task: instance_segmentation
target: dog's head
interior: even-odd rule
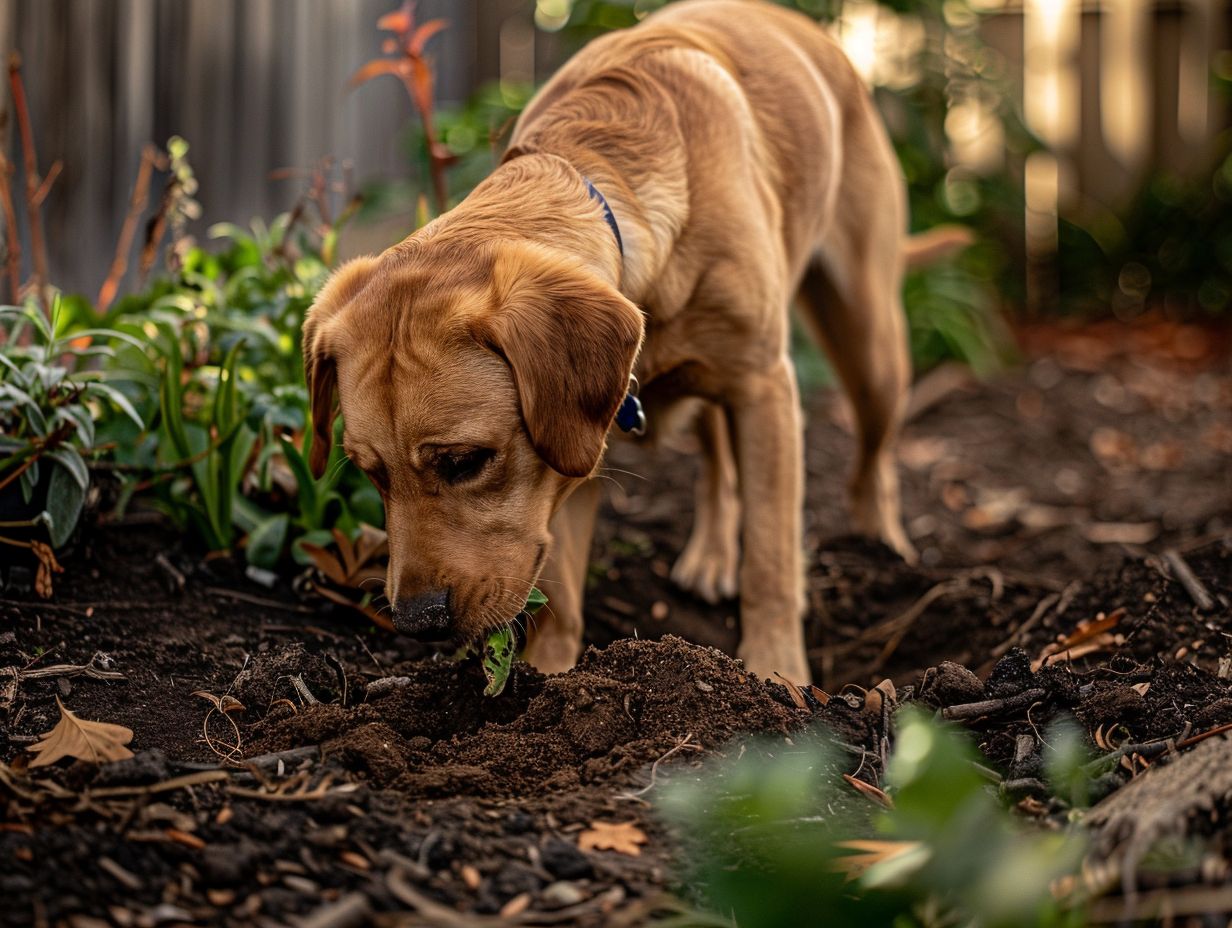
[[[625,394],[644,328],[640,311],[613,288],[585,270],[533,246],[507,244],[463,249],[412,240],[378,258],[360,258],[339,268],[322,291],[305,321],[303,345],[314,432],[310,466],[320,477],[329,457],[335,413],[340,406],[345,425],[344,450],[377,486],[385,503],[390,555],[387,591],[397,629],[420,637],[470,640],[516,616],[541,571],[550,539],[548,523],[565,496],[598,467],[611,422]]]

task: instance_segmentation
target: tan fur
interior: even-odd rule
[[[800,616],[803,610],[801,416],[788,345],[788,307],[796,295],[852,398],[860,429],[851,505],[857,526],[911,555],[901,524],[892,445],[908,392],[909,366],[899,290],[907,250],[904,187],[895,157],[866,90],[836,44],[806,17],[755,0],[692,0],[667,7],[631,30],[610,34],[588,45],[545,86],[522,114],[503,164],[457,207],[382,255],[346,265],[332,277],[305,324],[305,357],[315,421],[314,469],[327,459],[335,383],[346,425],[345,449],[379,486],[386,504],[392,557],[387,592],[396,609],[429,590],[447,590],[456,634],[472,638],[515,615],[532,583],[541,582],[551,601],[530,634],[526,657],[547,672],[571,667],[581,650],[583,586],[598,494],[594,475],[631,371],[639,377],[652,432],[681,403],[702,404],[696,418],[704,456],[693,535],[672,575],[709,601],[739,592],[743,633],[739,653],[753,672],[808,679]],[[453,484],[442,475],[475,448],[492,455],[472,477]],[[624,238],[623,257],[584,176],[606,195]],[[952,238],[923,243],[923,256],[953,247]]]

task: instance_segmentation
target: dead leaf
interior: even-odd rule
[[[874,865],[895,859],[923,847],[919,841],[893,841],[875,840],[856,840],[837,842],[836,847],[859,852],[838,857],[831,862],[835,871],[843,873],[848,881],[858,878]]]
[[[97,763],[122,760],[133,756],[133,752],[126,747],[134,736],[132,731],[126,727],[109,723],[82,720],[65,708],[58,697],[55,698],[62,717],[56,726],[27,750],[39,755],[30,763],[31,767],[46,766],[66,757]]]
[[[1116,646],[1118,638],[1110,633],[1126,614],[1126,609],[1121,607],[1106,615],[1101,612],[1092,620],[1080,622],[1073,633],[1044,648],[1032,666],[1033,671],[1037,671],[1054,657],[1064,660],[1073,660],[1084,655]]]
[[[818,701],[823,706],[827,704],[830,700],[829,694],[817,686],[810,684],[808,688],[810,692]]]
[[[58,563],[50,546],[40,541],[30,541],[30,547],[38,561],[39,565],[37,569],[35,581],[35,591],[42,599],[50,599],[53,593],[53,574],[65,572],[63,567]]]
[[[892,798],[878,787],[844,773],[842,778],[856,790],[875,802],[887,809],[894,809],[894,804]]]
[[[1141,545],[1149,543],[1159,534],[1159,526],[1153,522],[1139,523],[1098,522],[1082,526],[1080,530],[1084,538],[1094,544],[1118,544]]]
[[[802,691],[799,685],[789,680],[777,671],[774,671],[774,676],[778,678],[788,691],[797,708],[804,710],[808,707]]]
[[[643,831],[632,821],[617,823],[594,821],[589,829],[580,833],[578,837],[578,846],[580,850],[611,850],[630,856],[640,856],[640,845],[647,843],[648,839]]]

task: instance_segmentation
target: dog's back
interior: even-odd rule
[[[841,49],[820,26],[802,14],[759,0],[687,0],[664,7],[635,28],[612,33],[588,44],[553,77],[522,116],[510,145],[552,150],[584,135],[590,147],[603,147],[594,132],[608,132],[616,142],[606,154],[618,161],[633,152],[620,167],[626,178],[658,174],[657,183],[667,187],[687,177],[691,234],[713,225],[697,214],[713,207],[715,226],[731,220],[723,187],[731,181],[730,166],[758,173],[757,185],[772,195],[767,206],[777,213],[789,278],[798,280],[830,223],[845,169],[861,171],[860,165],[844,164],[846,152],[857,150],[860,159],[876,161],[876,171],[897,173],[893,151],[865,88]],[[603,92],[604,85],[634,84],[643,106],[624,113],[611,102],[622,95]],[[587,94],[604,100],[602,129],[586,127]],[[682,151],[690,164],[669,164],[675,153]],[[892,219],[901,218],[901,205],[892,201]],[[724,165],[724,170],[696,169],[707,163]],[[748,157],[733,157],[733,149],[745,149]]]

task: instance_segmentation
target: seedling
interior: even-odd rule
[[[516,636],[511,624],[507,624],[490,633],[483,644],[482,665],[488,683],[483,693],[488,696],[499,696],[506,685],[516,653]],[[532,615],[548,602],[547,597],[537,588],[532,587],[521,614]]]

